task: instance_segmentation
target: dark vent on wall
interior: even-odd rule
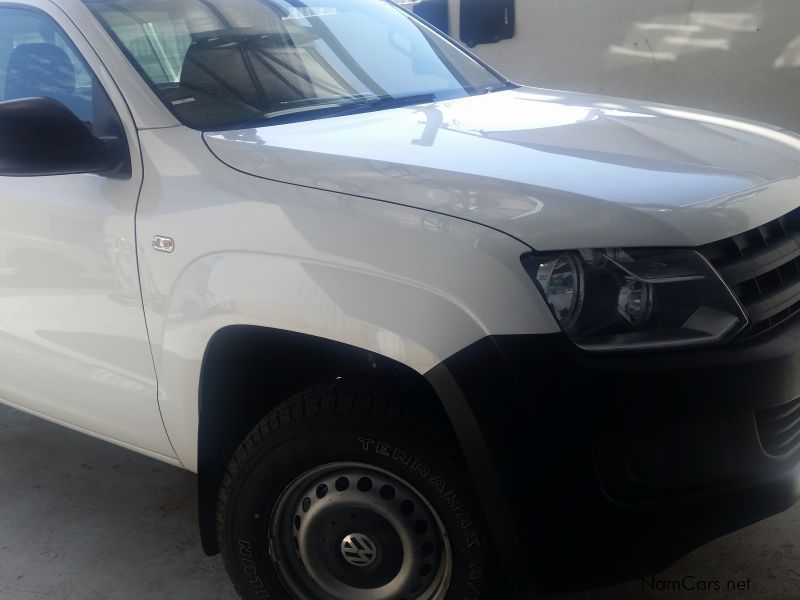
[[[460,11],[460,39],[470,47],[480,44],[495,43],[505,39],[510,39],[514,37],[515,29],[515,0],[461,0]]]
[[[417,3],[413,4],[413,12],[444,33],[449,33],[449,0],[422,0]]]

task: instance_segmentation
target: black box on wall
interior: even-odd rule
[[[430,23],[444,33],[449,33],[449,0],[421,0],[421,2],[413,7],[413,12]]]
[[[515,29],[515,7],[514,0],[461,0],[460,11],[460,39],[470,47],[480,44],[495,43],[505,39],[510,39],[514,37]]]

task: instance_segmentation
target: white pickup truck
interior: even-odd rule
[[[243,599],[346,600],[498,600],[565,583],[589,585],[650,573],[705,541],[793,505],[800,493],[800,322],[793,318],[800,305],[800,137],[774,128],[689,109],[518,87],[400,7],[382,0],[15,0],[0,3],[0,394],[2,402],[197,473],[201,536],[207,553],[220,552]]]

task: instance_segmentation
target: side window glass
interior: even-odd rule
[[[0,101],[34,97],[49,97],[62,103],[75,113],[84,122],[91,124],[94,120],[93,100],[97,83],[75,48],[56,23],[44,14],[23,9],[11,8],[0,8]]]

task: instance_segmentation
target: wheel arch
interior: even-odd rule
[[[203,356],[198,397],[199,418],[197,455],[198,499],[201,538],[204,551],[210,555],[218,553],[215,525],[216,501],[220,483],[231,458],[243,439],[264,416],[288,397],[313,385],[348,377],[363,377],[407,390],[407,397],[420,411],[450,419],[434,387],[424,375],[389,357],[343,343],[307,334],[253,325],[234,325],[220,329],[212,337]],[[270,376],[264,377],[264,368],[269,368]]]
[[[198,402],[199,417],[198,440],[198,511],[202,547],[207,555],[219,553],[216,529],[216,504],[220,484],[231,458],[241,442],[261,418],[291,395],[314,385],[342,377],[364,377],[405,390],[404,401],[413,402],[417,411],[447,423],[455,436],[464,465],[475,484],[475,489],[494,535],[492,542],[502,559],[512,562],[516,543],[492,456],[473,408],[455,376],[444,361],[424,375],[388,357],[343,343],[301,333],[249,325],[238,325],[222,328],[212,338],[203,357]],[[278,375],[267,382],[261,377],[263,364],[269,364]]]

